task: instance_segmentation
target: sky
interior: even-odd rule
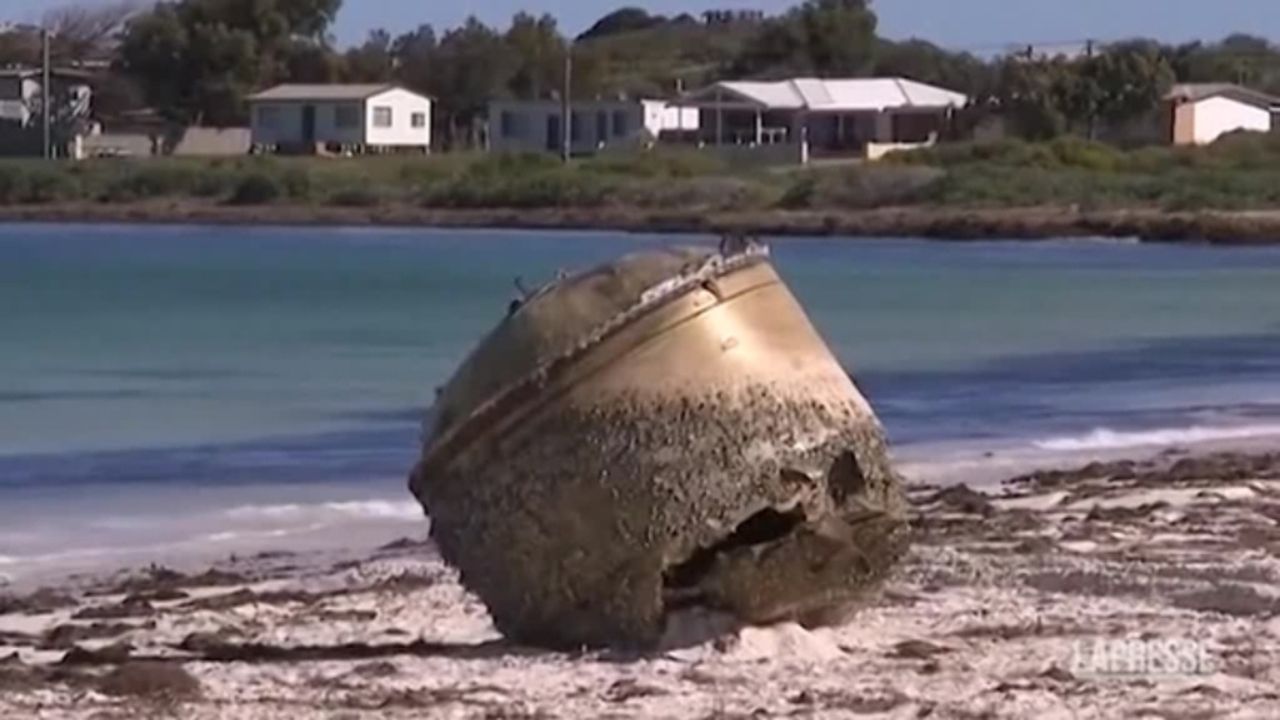
[[[881,20],[881,34],[891,38],[922,37],[949,48],[994,53],[1009,45],[1044,44],[1092,39],[1106,41],[1142,35],[1169,41],[1216,39],[1239,30],[1280,40],[1280,3],[1275,0],[995,0],[873,0],[873,5]],[[430,0],[346,0],[334,31],[340,44],[360,41],[371,28],[384,27],[395,33],[429,22],[439,29],[457,25],[470,13],[491,24],[505,25],[513,13],[522,10],[537,14],[550,13],[559,19],[563,29],[576,35],[612,8],[633,4],[661,14],[696,13],[713,8],[742,8],[779,12],[799,0],[544,0],[455,0],[449,3]],[[27,21],[38,19],[43,11],[76,0],[0,0],[0,20]]]

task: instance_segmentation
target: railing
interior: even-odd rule
[[[31,115],[26,103],[21,100],[0,100],[0,119],[12,121],[17,121],[25,123],[29,119]]]

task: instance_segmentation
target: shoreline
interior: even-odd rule
[[[115,204],[86,202],[0,206],[0,222],[78,223],[86,222],[226,225],[434,227],[533,230],[607,230],[625,232],[714,233],[733,231],[772,236],[913,237],[944,241],[1004,240],[1015,241],[1060,238],[1100,238],[1131,239],[1147,243],[1186,243],[1228,246],[1280,246],[1280,211],[1232,211],[1170,212],[1148,209],[1091,211],[1050,207],[983,209],[920,207],[890,207],[871,210],[790,210],[726,211],[689,209],[665,210],[620,207],[443,209],[390,204],[373,207],[343,207],[290,204],[235,206],[214,203],[158,201]]]
[[[1270,717],[1280,679],[1280,454],[1217,454],[1094,463],[1068,471],[1034,471],[986,489],[916,485],[910,489],[915,544],[886,587],[844,627],[808,629],[792,624],[738,630],[708,644],[673,637],[673,646],[657,653],[551,652],[512,645],[496,633],[486,613],[421,535],[338,555],[263,551],[184,572],[157,566],[76,578],[29,595],[0,598],[0,716],[53,713],[60,717],[151,716],[162,713],[194,718],[302,717],[341,710],[343,717],[524,717],[713,718],[793,715],[919,717]],[[1179,649],[1179,667],[1135,665],[1134,643]]]

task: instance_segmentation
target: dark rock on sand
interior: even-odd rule
[[[37,615],[52,613],[59,610],[77,606],[78,602],[74,597],[59,590],[48,588],[42,588],[26,596],[6,595],[0,595],[0,615],[14,614]]]
[[[189,575],[161,566],[152,566],[142,573],[121,579],[98,588],[91,594],[99,596],[114,595],[126,595],[138,600],[157,601],[166,601],[186,598],[185,589],[219,587],[247,584],[251,582],[250,578],[240,573],[213,568],[197,575]]]
[[[63,666],[116,664],[124,662],[132,655],[134,649],[131,644],[124,642],[119,642],[96,650],[88,649],[78,645],[74,647],[64,655],[60,662]]]
[[[966,485],[961,484],[941,490],[926,500],[925,505],[939,505],[965,513],[987,516],[994,512],[994,507],[986,494],[972,490]]]
[[[745,623],[800,622],[808,624],[844,617],[880,584],[907,546],[906,504],[900,479],[889,466],[883,433],[876,417],[758,248],[730,239],[722,256],[695,249],[641,253],[532,293],[471,356],[441,393],[431,434],[410,484],[432,519],[432,537],[447,560],[460,568],[463,581],[484,600],[501,631],[516,641],[559,648],[602,645],[649,646],[657,644],[672,613],[698,607],[722,611]]]
[[[1212,587],[1201,590],[1184,592],[1173,597],[1173,604],[1177,607],[1202,612],[1211,612],[1237,617],[1267,617],[1280,615],[1280,596],[1262,592],[1252,585],[1237,583],[1215,583]]]
[[[155,614],[155,608],[150,602],[131,598],[116,604],[86,607],[73,614],[72,618],[78,620],[105,620],[149,617]]]
[[[40,649],[56,649],[63,650],[72,648],[77,643],[87,640],[110,639],[132,632],[142,630],[154,629],[155,623],[136,625],[121,623],[94,623],[90,625],[72,624],[65,624],[57,626],[46,632],[40,642]]]
[[[178,662],[147,661],[126,663],[119,666],[102,678],[98,689],[107,696],[170,701],[197,699],[201,694],[201,683]]]

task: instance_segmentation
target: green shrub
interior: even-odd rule
[[[15,204],[21,202],[26,179],[21,167],[7,163],[0,165],[0,204]]]
[[[312,188],[312,178],[305,168],[298,167],[288,167],[280,177],[280,185],[285,195],[292,200],[306,200],[311,196]]]
[[[522,208],[570,207],[591,207],[603,204],[618,186],[607,179],[557,164],[529,163],[525,170],[517,172],[497,172],[496,168],[508,160],[474,166],[462,174],[447,181],[430,185],[424,194],[424,204],[430,207],[476,208],[481,207]]]
[[[25,171],[25,181],[19,195],[19,202],[34,204],[42,204],[78,198],[79,194],[77,184],[63,167],[34,166]]]
[[[328,205],[340,207],[375,207],[382,203],[382,196],[376,189],[369,187],[351,187],[335,191],[326,201]]]
[[[692,178],[726,173],[727,167],[723,158],[713,153],[687,149],[657,147],[649,150],[640,149],[606,152],[582,161],[582,167],[589,171],[638,178]]]
[[[1058,165],[1066,167],[1086,169],[1102,172],[1110,172],[1116,170],[1123,162],[1124,155],[1113,147],[1101,143],[1071,136],[1066,136],[1052,141],[1048,146]]]
[[[279,182],[271,175],[261,172],[253,172],[242,179],[235,187],[229,200],[230,205],[255,205],[272,203],[280,199],[284,192]]]
[[[786,209],[799,209],[811,207],[817,193],[818,181],[815,174],[810,173],[802,175],[788,186],[778,203],[779,207]]]
[[[620,205],[664,210],[681,209],[726,211],[764,208],[777,204],[782,188],[745,178],[712,176],[680,179],[643,179],[626,182],[615,182],[609,189],[609,199]]]
[[[103,201],[126,202],[159,197],[188,195],[201,174],[196,167],[185,165],[171,165],[160,161],[126,162],[118,165],[115,161],[103,160],[94,170],[93,174],[98,183],[106,185],[98,193],[98,198]]]

